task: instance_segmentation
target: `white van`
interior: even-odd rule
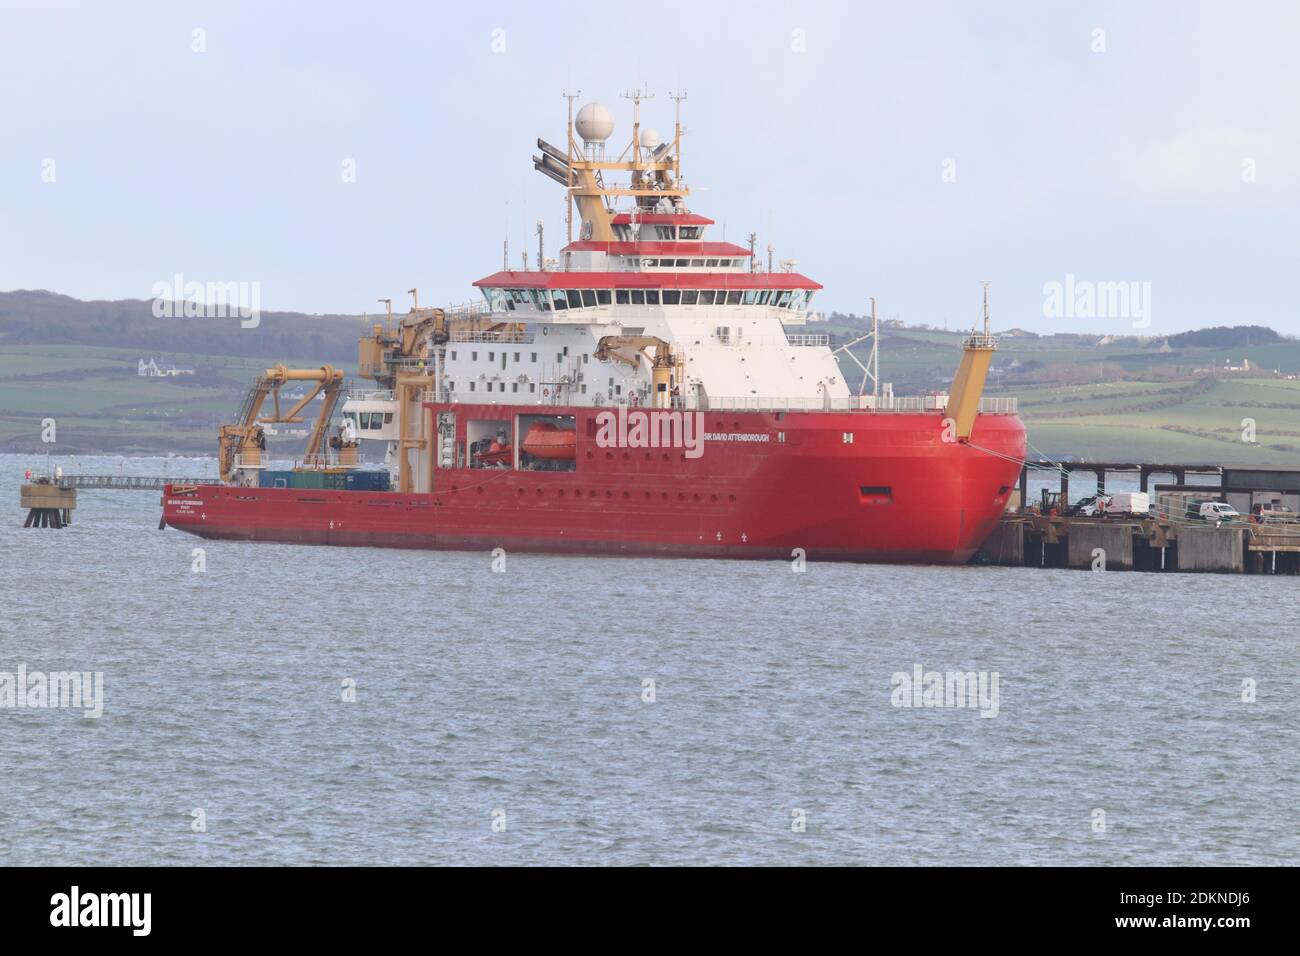
[[[1077,513],[1084,516],[1093,516],[1101,514],[1122,515],[1147,515],[1150,511],[1150,495],[1144,492],[1135,492],[1096,496],[1081,501],[1077,508]]]
[[[1241,516],[1235,508],[1225,502],[1213,501],[1201,502],[1199,516],[1202,520],[1220,522],[1241,520]]]

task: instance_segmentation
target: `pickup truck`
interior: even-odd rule
[[[1279,524],[1296,523],[1298,519],[1296,513],[1288,506],[1278,503],[1267,505],[1257,504],[1252,508],[1251,517],[1253,521],[1257,523]]]

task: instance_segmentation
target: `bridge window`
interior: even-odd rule
[[[596,291],[597,301],[599,305],[611,305],[611,292],[607,289],[601,289]]]
[[[652,290],[645,290],[646,302],[647,305],[656,305],[660,304],[659,295],[659,290],[650,289]]]
[[[726,304],[730,305],[741,304],[741,291],[732,291],[727,294]]]
[[[718,267],[719,260],[715,258],[711,258],[706,260],[706,267],[710,268],[714,268]]]
[[[691,290],[681,292],[681,304],[686,305],[692,305],[697,304],[699,295],[698,291]]]
[[[595,307],[597,303],[595,291],[593,290],[583,290],[582,295],[583,305],[586,307]]]
[[[664,290],[662,296],[664,305],[678,305],[681,301],[681,293],[676,290]]]
[[[553,290],[552,293],[554,309],[557,311],[567,310],[568,306],[565,292],[562,290]]]
[[[645,305],[645,292],[642,290],[631,290],[631,304],[641,305]]]
[[[567,301],[570,309],[578,308],[582,307],[582,299],[578,290],[567,290]]]
[[[756,290],[746,290],[743,294],[743,303],[746,305],[753,305],[756,301]]]
[[[700,238],[701,228],[698,226],[682,226],[679,231],[681,240],[694,240]]]
[[[630,304],[631,299],[629,291],[621,289],[615,291],[615,303],[623,305]]]
[[[777,302],[779,308],[785,308],[788,306],[791,296],[791,292],[784,290],[780,292],[780,297],[778,303]]]

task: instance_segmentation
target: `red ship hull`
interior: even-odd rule
[[[943,413],[801,412],[704,412],[705,439],[696,458],[679,448],[607,447],[595,438],[598,408],[438,405],[433,410],[453,410],[465,418],[512,421],[516,415],[559,414],[575,416],[576,470],[567,472],[480,468],[433,468],[428,493],[341,491],[227,486],[167,487],[162,501],[167,525],[208,538],[323,545],[621,555],[772,559],[803,555],[809,560],[950,564],[966,562],[995,526],[1017,481],[1025,449],[1025,428],[1015,415],[979,415],[969,442],[944,441]]]

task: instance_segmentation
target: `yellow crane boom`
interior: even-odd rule
[[[604,336],[598,342],[594,355],[599,361],[614,360],[634,368],[639,368],[639,358],[621,353],[619,349],[632,349],[638,354],[648,348],[654,348],[654,355],[651,361],[652,399],[654,407],[671,407],[672,374],[677,360],[669,343],[656,336]]]
[[[291,369],[281,364],[266,370],[251,387],[235,424],[222,426],[219,433],[219,464],[221,479],[231,481],[250,440],[260,449],[264,446],[262,423],[298,423],[303,421],[300,413],[319,395],[323,395],[322,407],[318,413],[303,458],[308,462],[318,456],[343,384],[343,371],[328,365],[315,369]],[[287,411],[280,409],[280,388],[287,382],[313,382],[314,386]],[[268,397],[272,399],[273,414],[262,416],[261,411]]]

